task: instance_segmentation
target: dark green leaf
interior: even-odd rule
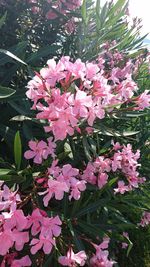
[[[17,170],[21,169],[20,168],[22,157],[21,159],[22,155],[22,147],[20,135],[19,131],[18,131],[15,136],[14,143],[14,154],[15,162]]]
[[[13,95],[13,93],[14,95],[16,91],[13,89],[6,87],[0,86],[0,99],[4,99],[9,97]]]

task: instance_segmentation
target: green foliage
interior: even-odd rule
[[[84,61],[96,59],[104,50],[103,43],[116,41],[110,50],[114,51],[117,49],[125,54],[127,59],[135,60],[142,55],[143,63],[133,79],[138,83],[140,92],[149,88],[150,84],[148,77],[146,57],[147,51],[141,46],[144,37],[140,37],[138,26],[128,29],[127,14],[127,0],[118,0],[116,4],[106,3],[102,8],[99,0],[95,4],[88,0],[84,0],[82,5],[81,12],[77,11],[76,17],[78,17],[76,32],[68,36],[62,29],[62,25],[66,22],[66,18],[53,22],[45,21],[43,17],[33,16],[24,0],[20,5],[18,1],[10,1],[13,11],[4,7],[0,9],[0,32],[1,36],[0,45],[0,77],[1,81],[0,90],[0,99],[1,111],[3,115],[0,119],[0,158],[0,177],[11,186],[17,182],[25,193],[33,184],[34,179],[45,167],[40,166],[38,170],[33,164],[30,169],[26,168],[27,162],[22,161],[22,151],[26,151],[27,141],[34,138],[46,137],[40,124],[34,119],[34,111],[30,111],[31,105],[25,95],[27,81],[48,59],[54,56],[69,55],[73,58],[79,57]],[[137,225],[139,217],[144,210],[150,209],[150,203],[149,182],[131,196],[114,196],[111,188],[118,178],[112,175],[108,185],[101,190],[96,190],[92,186],[88,186],[88,191],[82,194],[81,199],[71,204],[65,199],[57,208],[57,212],[66,224],[66,231],[80,251],[88,244],[84,238],[84,233],[96,241],[103,236],[104,232],[109,236],[111,231],[113,240],[117,236],[118,240],[122,241],[118,233],[128,230],[132,238],[125,241],[129,244],[127,255],[129,254],[128,265],[140,267],[144,264],[142,260],[138,263],[133,263],[134,251],[140,252],[143,248],[137,248],[141,241],[137,233]],[[130,141],[135,149],[140,147],[141,153],[141,173],[149,180],[150,146],[150,111],[138,112],[117,109],[99,123],[95,122],[93,138],[85,135],[80,139],[77,135],[72,141],[68,138],[63,145],[58,146],[58,157],[62,163],[70,163],[76,167],[82,167],[84,163],[97,156],[109,152],[111,138],[126,144]],[[120,262],[120,267],[124,267],[124,253],[119,251],[117,255]],[[44,267],[48,266],[53,263],[53,253],[45,263]],[[51,214],[56,212],[55,200],[52,204]],[[147,237],[149,230],[145,230],[139,235]],[[135,236],[137,241],[135,248],[131,249]],[[41,204],[40,196],[36,201]],[[145,247],[149,247],[149,242],[147,241]],[[113,249],[117,246],[114,240]],[[50,162],[44,164],[49,167]]]

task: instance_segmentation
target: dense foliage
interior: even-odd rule
[[[149,181],[149,110],[150,102],[148,68],[148,51],[141,46],[143,38],[139,36],[140,21],[135,19],[130,27],[128,23],[128,6],[126,0],[118,0],[116,4],[107,2],[102,8],[99,0],[95,4],[90,1],[44,0],[16,1],[0,1],[0,31],[2,37],[0,41],[0,79],[0,99],[1,111],[3,115],[0,119],[0,158],[0,217],[1,221],[0,230],[0,259],[2,267],[7,266],[68,266],[73,267],[77,266],[106,267],[116,266],[125,267],[124,262],[128,262],[128,266],[145,266],[143,258],[133,262],[131,256],[134,250],[134,239],[143,236],[150,222]]]

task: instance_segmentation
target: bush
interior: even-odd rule
[[[129,263],[133,264],[131,250],[135,236],[138,230],[142,236],[143,228],[150,223],[148,179],[149,143],[149,109],[150,95],[147,89],[149,84],[147,72],[147,52],[144,48],[139,49],[143,38],[139,37],[139,24],[129,30],[126,21],[127,8],[126,1],[120,0],[115,4],[107,3],[102,9],[98,0],[95,7],[90,1],[84,1],[80,10],[78,1],[76,6],[69,5],[69,1],[60,1],[60,6],[54,1],[32,1],[23,3],[16,1],[13,14],[11,9],[13,2],[1,3],[3,16],[0,23],[3,35],[9,28],[14,33],[7,46],[5,35],[1,44],[2,50],[1,65],[3,67],[0,91],[1,104],[3,113],[0,130],[2,151],[0,164],[1,188],[1,214],[0,245],[1,266],[61,266],[119,266],[123,267],[122,259],[130,254]],[[27,84],[26,94],[22,88]],[[72,22],[71,32],[67,32]],[[49,55],[47,65],[43,66]],[[26,26],[32,22],[32,26]],[[9,67],[8,76],[6,71]],[[44,39],[46,34],[48,40]]]

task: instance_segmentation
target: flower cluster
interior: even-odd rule
[[[73,197],[73,199],[78,200],[80,197],[82,191],[85,191],[86,187],[86,181],[79,180],[79,170],[75,168],[74,168],[69,164],[65,165],[61,168],[57,166],[56,167],[57,161],[54,161],[52,165],[48,170],[49,177],[48,182],[48,189],[46,189],[46,191],[38,194],[46,196],[43,198],[44,204],[44,206],[48,206],[49,201],[53,196],[57,200],[62,200],[65,192],[70,192],[69,199],[70,201]]]
[[[21,201],[19,195],[16,191],[12,192],[8,187],[1,182],[0,199],[1,206],[0,208],[1,212],[0,219],[0,245],[0,255],[4,256],[3,261],[1,266],[5,266],[5,263],[9,264],[16,267],[27,266],[31,266],[31,262],[30,257],[26,256],[20,259],[16,259],[18,252],[22,251],[25,245],[29,246],[31,254],[35,254],[39,250],[43,250],[45,254],[49,254],[56,243],[55,238],[59,236],[61,232],[61,226],[62,222],[58,216],[49,218],[46,212],[42,211],[37,208],[33,210],[32,214],[25,216],[23,210],[16,207]],[[15,248],[16,253],[11,253],[11,249],[13,252]]]
[[[143,227],[144,227],[150,224],[150,212],[145,211],[145,213],[144,211],[142,217],[141,221],[139,225]]]
[[[137,169],[140,164],[136,161],[140,158],[140,153],[138,149],[135,154],[132,150],[132,147],[129,143],[126,147],[125,145],[121,146],[119,143],[115,143],[113,147],[111,154],[110,152],[110,157],[99,156],[94,162],[89,162],[86,168],[81,176],[82,179],[94,185],[96,185],[101,189],[108,181],[108,173],[113,173],[117,171],[120,171],[125,177],[125,182],[122,180],[118,181],[118,187],[114,189],[114,192],[123,194],[126,192],[138,187],[138,185],[144,182],[146,178],[140,178]],[[127,184],[124,183],[126,182]]]
[[[81,251],[75,254],[72,249],[71,247],[69,250],[70,251],[68,251],[66,256],[61,256],[58,258],[58,262],[63,266],[69,266],[67,267],[77,266],[77,264],[80,266],[84,266],[85,264],[85,260],[86,262],[87,257],[85,253],[85,251]]]
[[[93,244],[96,250],[96,252],[90,260],[90,266],[93,267],[100,267],[102,266],[107,267],[111,267],[113,266],[115,262],[110,259],[108,259],[109,253],[107,249],[108,249],[109,239],[110,238],[104,238],[103,242],[99,245]]]
[[[67,21],[64,25],[64,28],[68,34],[74,32],[75,28],[76,28],[75,17],[72,17],[70,13],[72,11],[74,11],[80,7],[82,3],[82,0],[46,0],[45,7],[44,9],[42,4],[42,6],[40,5],[39,4],[37,0],[28,0],[29,4],[31,5],[31,9],[33,14],[37,14],[41,13],[42,15],[44,12],[44,17],[45,15],[46,19],[51,20],[59,19],[60,18],[60,14],[64,16]],[[46,9],[46,14],[45,12]]]
[[[132,71],[130,62],[129,61],[124,69],[113,69],[107,78],[104,70],[95,63],[83,63],[79,58],[73,63],[68,56],[61,58],[57,63],[53,58],[47,61],[47,67],[41,69],[40,73],[36,73],[34,77],[28,84],[27,97],[35,103],[32,108],[38,110],[37,119],[43,119],[48,122],[44,129],[47,132],[52,132],[56,140],[64,140],[68,135],[72,136],[76,130],[81,133],[83,122],[87,123],[87,126],[93,126],[96,119],[102,119],[107,116],[107,113],[111,113],[115,109],[123,104],[130,105],[129,109],[135,109],[142,110],[150,105],[150,96],[147,90],[138,97],[134,97],[134,93],[138,91],[137,84],[132,79]]]
[[[70,1],[63,0],[59,0],[55,1],[51,0],[47,0],[47,1],[51,6],[51,7],[47,13],[46,15],[47,19],[54,19],[58,18],[58,12],[62,14],[62,15],[66,15],[71,11],[73,11],[81,6],[82,2],[82,0],[68,0]]]

